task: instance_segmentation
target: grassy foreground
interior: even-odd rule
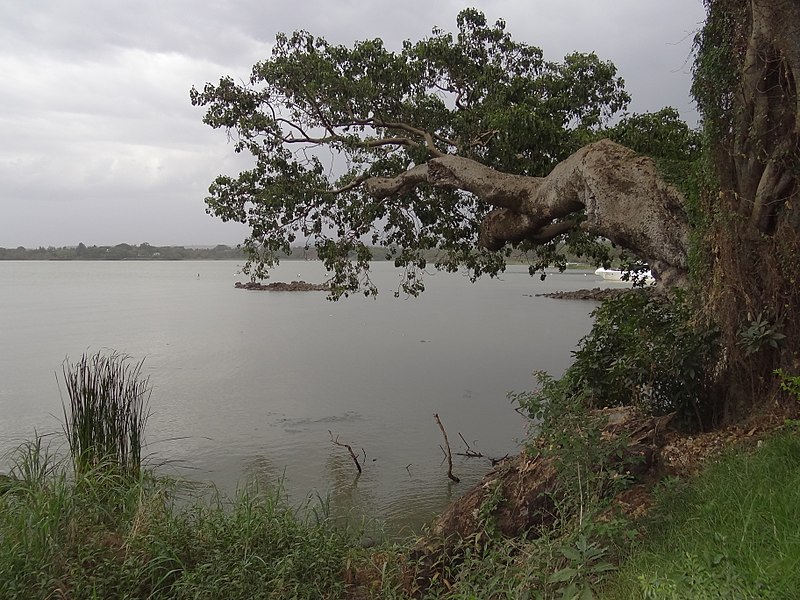
[[[188,501],[175,483],[146,473],[135,479],[106,463],[75,476],[67,461],[57,462],[37,439],[17,452],[13,478],[0,481],[0,598],[7,600],[39,598],[102,599],[265,598],[403,598],[401,548],[361,549],[356,534],[335,526],[321,510],[294,511],[283,504],[279,495],[251,489],[230,500]],[[776,434],[755,451],[733,453],[690,483],[670,481],[663,485],[639,540],[619,554],[612,550],[614,526],[601,531],[596,524],[570,535],[530,541],[506,541],[487,546],[464,544],[462,565],[446,581],[429,588],[426,598],[607,598],[611,599],[746,598],[794,598],[800,586],[800,435],[790,431]],[[616,575],[609,561],[615,554],[623,559]],[[570,588],[585,595],[569,595]]]
[[[713,598],[749,599],[798,598],[800,591],[800,436],[796,430],[777,434],[755,451],[732,453],[689,484],[672,481],[662,487],[657,506],[641,542],[631,548],[614,584],[609,586],[603,597],[611,599],[650,598],[654,599]]]
[[[501,485],[495,485],[475,511],[481,527],[467,539],[445,541],[442,553],[416,553],[411,545],[363,549],[358,541],[361,532],[330,519],[323,502],[295,509],[284,504],[280,490],[245,488],[233,499],[188,495],[186,487],[141,467],[141,442],[147,418],[148,383],[140,378],[140,366],[123,355],[97,355],[63,369],[71,404],[64,411],[69,456],[57,457],[39,437],[16,450],[10,476],[0,476],[0,600],[60,599],[69,600],[295,599],[438,598],[453,600],[547,600],[723,598],[752,599],[796,598],[800,585],[800,421],[792,421],[755,450],[732,452],[692,481],[667,480],[658,490],[657,501],[646,521],[632,524],[614,512],[613,493],[630,482],[607,457],[624,450],[625,438],[605,440],[595,418],[563,391],[569,381],[544,380],[545,403],[536,394],[520,396],[520,404],[546,416],[538,436],[553,458],[559,484],[551,493],[554,521],[535,539],[505,539],[500,535],[495,514],[505,499]],[[783,388],[800,398],[800,379],[791,376]]]
[[[304,519],[283,504],[278,493],[243,492],[236,498],[224,501],[187,501],[173,482],[145,473],[135,479],[109,462],[72,476],[68,463],[55,461],[38,440],[19,449],[11,478],[0,482],[0,598],[6,600],[46,598],[92,599],[273,598],[341,598],[344,587],[343,574],[352,546],[345,532],[333,527],[319,511]]]

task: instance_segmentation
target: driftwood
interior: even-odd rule
[[[483,458],[483,454],[480,452],[474,451],[461,433],[457,433],[467,448],[465,452],[457,452],[456,455],[463,456],[469,458]]]

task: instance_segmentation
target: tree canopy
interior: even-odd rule
[[[454,34],[435,28],[431,36],[392,52],[378,38],[340,47],[305,32],[278,36],[272,57],[254,66],[250,81],[238,84],[229,77],[191,92],[192,103],[206,108],[204,122],[231,135],[235,151],[252,154],[253,166],[235,177],[219,176],[210,187],[207,210],[220,218],[248,223],[252,232],[245,244],[253,260],[253,276],[261,276],[292,243],[313,245],[333,275],[334,297],[358,290],[376,293],[368,274],[371,246],[384,247],[405,274],[403,289],[415,295],[424,288],[420,275],[434,249],[437,267],[452,270],[467,267],[472,277],[500,272],[512,251],[531,255],[531,272],[565,262],[564,249],[602,264],[609,262],[607,239],[649,265],[662,289],[690,285],[693,310],[687,325],[706,329],[718,343],[707,376],[727,415],[776,391],[775,369],[800,370],[800,181],[800,96],[796,87],[800,65],[800,4],[795,0],[705,0],[709,18],[697,36],[693,92],[703,117],[703,133],[691,131],[672,108],[646,115],[626,115],[629,98],[614,66],[593,54],[570,54],[559,62],[545,60],[539,48],[513,40],[501,20],[491,26],[476,9],[461,11]]]
[[[278,36],[270,58],[254,66],[249,82],[239,84],[229,77],[191,92],[192,103],[206,107],[205,123],[230,132],[236,152],[250,152],[255,165],[237,177],[219,176],[211,186],[207,210],[223,219],[248,223],[252,232],[245,244],[255,260],[257,275],[275,262],[275,254],[297,241],[318,246],[319,254],[333,274],[336,292],[375,291],[365,273],[371,256],[367,244],[388,247],[398,267],[405,268],[404,290],[415,294],[423,288],[418,271],[426,265],[425,250],[439,249],[438,267],[453,270],[465,265],[473,276],[500,271],[512,245],[539,251],[533,269],[566,260],[559,249],[565,240],[574,252],[607,261],[607,245],[597,242],[591,228],[579,227],[586,219],[585,203],[574,199],[543,211],[523,206],[554,167],[608,131],[608,121],[626,108],[629,98],[614,65],[593,54],[572,53],[559,62],[546,61],[539,48],[513,40],[502,21],[489,25],[482,13],[469,8],[458,15],[456,35],[434,28],[432,36],[392,52],[377,38],[348,47],[331,44],[304,31]],[[671,148],[683,157],[691,150],[689,130],[672,111],[660,116],[677,137]],[[626,119],[615,136],[625,143],[636,120]],[[669,242],[677,253],[684,252],[682,233]]]

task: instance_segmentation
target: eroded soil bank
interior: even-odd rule
[[[487,535],[487,520],[491,520],[492,534],[507,538],[536,538],[553,526],[558,519],[569,519],[570,515],[559,514],[563,490],[559,483],[558,455],[551,452],[539,441],[531,444],[518,455],[498,463],[480,482],[452,504],[436,519],[428,533],[419,539],[406,556],[403,586],[412,597],[422,595],[433,581],[439,580],[462,559],[463,546],[457,540],[477,540]],[[629,483],[621,492],[608,485],[609,513],[616,512],[634,520],[645,515],[653,503],[651,490],[667,475],[684,477],[695,474],[706,460],[720,454],[724,449],[743,442],[753,444],[780,426],[781,418],[768,419],[757,424],[735,426],[707,433],[689,435],[671,428],[671,415],[656,417],[646,416],[629,407],[592,411],[592,417],[604,421],[599,436],[609,454],[599,459],[603,469],[624,474]]]

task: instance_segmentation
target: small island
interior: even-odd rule
[[[316,284],[303,281],[293,281],[289,283],[285,282],[274,282],[267,284],[252,281],[247,283],[239,282],[235,282],[234,288],[259,291],[297,292],[314,291],[330,291],[330,284]]]
[[[556,299],[600,301],[618,297],[631,292],[633,288],[604,288],[596,287],[592,289],[585,289],[570,291],[560,291],[535,294],[538,297],[544,297]],[[532,297],[535,295],[527,294]]]

